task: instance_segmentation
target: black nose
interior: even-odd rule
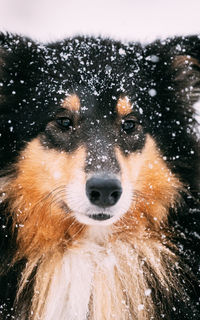
[[[91,203],[100,207],[107,207],[115,205],[119,199],[122,193],[122,189],[120,181],[116,179],[112,179],[107,177],[103,177],[99,176],[100,177],[93,177],[89,179],[86,183],[86,193]]]

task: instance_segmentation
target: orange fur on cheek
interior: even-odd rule
[[[133,199],[131,207],[129,210],[116,225],[121,227],[125,227],[127,226],[130,231],[143,230],[149,229],[151,231],[152,225],[154,229],[167,221],[169,210],[170,207],[174,207],[178,202],[180,198],[179,192],[183,187],[179,179],[174,176],[167,166],[156,147],[155,143],[152,138],[148,136],[145,146],[141,153],[125,157],[117,150],[118,157],[122,170],[122,177],[125,181],[128,179],[132,185],[133,195]]]
[[[12,184],[10,191],[13,201],[10,209],[14,212],[14,225],[18,226],[19,255],[23,256],[38,255],[58,245],[62,246],[69,245],[71,238],[75,239],[80,236],[84,228],[81,224],[77,222],[70,212],[65,212],[62,208],[62,201],[65,200],[66,186],[73,178],[76,171],[80,170],[80,175],[84,173],[80,169],[85,160],[85,152],[83,148],[78,150],[71,154],[61,153],[54,150],[43,149],[38,139],[34,139],[22,154],[21,159],[18,164],[18,176]]]

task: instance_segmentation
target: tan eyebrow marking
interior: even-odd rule
[[[67,109],[71,111],[78,112],[80,109],[80,101],[79,97],[75,94],[74,94],[67,96],[64,100],[62,106],[62,107]]]
[[[117,107],[117,112],[122,116],[124,116],[132,112],[132,108],[133,108],[132,104],[130,100],[127,96],[123,97],[120,97],[117,104],[116,109]]]

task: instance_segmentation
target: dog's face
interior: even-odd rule
[[[26,42],[21,44],[17,58],[8,59],[7,44],[5,44],[1,60],[9,62],[3,63],[2,102],[2,110],[10,106],[3,116],[3,140],[7,134],[8,143],[3,145],[4,158],[14,157],[17,149],[21,149],[17,159],[15,178],[12,183],[12,192],[17,194],[13,207],[18,209],[16,224],[25,226],[18,232],[29,234],[38,233],[45,243],[47,239],[64,239],[74,223],[79,226],[94,225],[100,226],[113,225],[117,228],[148,229],[151,224],[158,226],[167,219],[169,208],[174,206],[182,185],[177,175],[179,155],[185,153],[192,158],[191,145],[181,145],[178,141],[184,141],[186,133],[185,128],[191,130],[193,124],[188,119],[191,111],[177,113],[181,107],[182,96],[189,103],[192,90],[186,91],[180,89],[183,82],[181,76],[192,73],[194,88],[196,79],[193,67],[198,65],[197,61],[188,56],[177,55],[176,59],[167,53],[168,48],[149,47],[143,50],[140,46],[129,46],[107,40],[81,39],[77,38],[60,44],[41,47]],[[27,56],[27,61],[22,59],[23,49]],[[8,74],[12,67],[12,75]]]
[[[148,319],[150,314],[157,319],[162,313],[166,318],[198,316],[198,243],[198,207],[197,201],[199,169],[198,142],[196,137],[193,104],[199,97],[200,59],[200,41],[198,37],[175,38],[145,46],[121,43],[110,40],[87,38],[76,38],[53,44],[41,45],[17,36],[0,34],[0,229],[2,285],[1,303],[5,317],[12,312],[8,305],[16,301],[16,312],[13,316],[18,318],[45,319],[97,318]],[[191,278],[185,277],[189,271]]]
[[[31,142],[22,154],[22,159],[19,163],[19,168],[21,172],[18,178],[26,180],[18,183],[29,189],[27,182],[31,181],[30,187],[37,190],[40,195],[51,194],[56,198],[57,203],[62,209],[65,214],[72,214],[81,223],[92,225],[108,225],[116,221],[130,210],[134,210],[136,200],[147,201],[150,194],[152,198],[148,201],[153,201],[154,197],[158,197],[163,194],[162,201],[166,202],[170,201],[169,196],[173,198],[176,187],[175,179],[160,155],[153,138],[144,132],[139,114],[133,110],[133,106],[128,97],[120,98],[111,105],[106,111],[102,112],[97,103],[92,104],[81,104],[81,98],[75,93],[66,98],[52,121],[48,123],[44,132]],[[159,220],[163,218],[162,210],[159,215],[156,211],[154,218]]]

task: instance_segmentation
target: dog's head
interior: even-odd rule
[[[1,35],[1,72],[1,100],[0,115],[2,123],[1,128],[1,158],[2,168],[11,163],[14,170],[7,192],[13,195],[11,209],[23,243],[31,245],[36,241],[50,244],[80,232],[87,224],[100,226],[115,225],[117,230],[145,230],[158,227],[167,220],[169,209],[175,207],[183,183],[192,187],[191,164],[194,168],[196,148],[192,104],[197,98],[199,90],[199,70],[198,53],[199,41],[197,37],[171,40],[164,43],[157,42],[147,47],[91,38],[77,38],[44,46],[36,44],[29,40],[17,37]]]

